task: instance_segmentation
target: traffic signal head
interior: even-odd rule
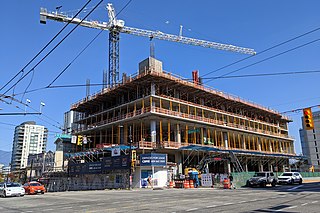
[[[134,162],[136,161],[136,150],[132,150],[132,156],[131,154],[132,160],[131,158],[132,162]]]
[[[303,109],[304,122],[305,128],[306,130],[310,130],[314,129],[314,122],[313,120],[311,108],[307,108]]]
[[[82,135],[78,135],[77,141],[77,145],[80,146],[82,146],[83,140],[83,136]]]

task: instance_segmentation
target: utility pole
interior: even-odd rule
[[[33,160],[35,159],[32,159],[31,162],[31,168],[29,178],[29,182],[31,182],[32,173],[33,165]]]
[[[132,137],[132,128],[130,125],[129,130],[129,140],[130,148],[129,157],[130,161],[128,162],[130,162],[129,169],[129,190],[131,190],[132,180],[132,142],[133,144]]]

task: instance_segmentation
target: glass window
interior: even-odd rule
[[[283,173],[282,176],[292,176],[292,173]]]
[[[7,187],[10,187],[8,188],[13,187],[20,187],[22,186],[18,183],[7,183],[7,185],[6,183]]]

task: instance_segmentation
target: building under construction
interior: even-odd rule
[[[131,139],[133,146],[137,149],[137,154],[154,152],[167,154],[167,161],[177,164],[178,173],[183,173],[183,169],[187,167],[207,168],[211,173],[225,173],[237,171],[283,171],[288,164],[290,158],[295,156],[294,147],[294,139],[288,135],[288,124],[291,120],[275,111],[217,90],[208,88],[199,83],[197,72],[193,72],[193,81],[189,81],[164,71],[162,67],[162,62],[150,57],[139,64],[139,71],[135,76],[129,77],[124,76],[121,83],[117,84],[111,88],[105,88],[100,92],[87,97],[72,105],[71,109],[76,112],[74,135],[86,135],[91,140],[82,149],[100,148],[115,145],[128,145]]]

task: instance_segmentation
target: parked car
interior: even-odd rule
[[[247,181],[246,185],[249,186],[255,186],[266,187],[267,184],[271,184],[272,187],[276,186],[277,180],[273,172],[256,172],[254,176],[248,180]]]
[[[46,191],[45,187],[41,183],[34,181],[30,182],[28,182],[23,185],[24,188],[27,194],[35,194],[39,193],[44,194]]]
[[[279,176],[278,179],[278,184],[292,184],[297,183],[302,184],[303,180],[301,174],[298,172],[285,172]]]
[[[25,190],[21,185],[20,183],[10,182],[2,182],[4,183],[0,183],[0,195],[1,197],[16,196],[24,196],[25,194]]]

